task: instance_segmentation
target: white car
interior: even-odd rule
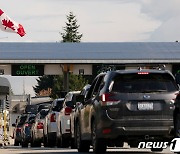
[[[56,145],[56,136],[57,128],[57,124],[56,119],[57,121],[57,116],[59,115],[59,111],[62,109],[64,98],[58,98],[53,101],[51,106],[49,112],[45,118],[44,127],[44,146],[47,146],[52,147]]]
[[[71,141],[70,120],[70,113],[74,111],[74,109],[76,102],[76,96],[80,94],[80,91],[72,91],[68,93],[67,92],[67,96],[66,94],[63,104],[63,107],[58,114],[57,119],[57,146],[60,147],[68,147],[70,145]]]
[[[44,126],[45,116],[48,114],[49,110],[50,109],[42,109],[36,116],[33,124],[31,128],[31,146],[34,147],[40,147],[44,140],[43,139]]]

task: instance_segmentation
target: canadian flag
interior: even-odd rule
[[[0,9],[0,23],[1,21],[0,25],[0,29],[3,31],[8,32],[12,32],[17,33],[22,37],[26,34],[22,25],[17,23],[17,22],[14,21],[9,17]]]

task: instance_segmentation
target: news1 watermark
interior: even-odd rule
[[[170,142],[154,142],[148,141],[150,142],[140,142],[138,146],[138,149],[164,149],[168,148],[168,146],[170,147],[170,151],[173,152],[180,152],[180,138],[175,138]]]

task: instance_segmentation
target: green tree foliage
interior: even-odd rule
[[[42,90],[47,90],[48,88],[52,88],[53,87],[54,77],[55,76],[49,75],[46,75],[42,76],[37,78],[39,79],[36,79],[37,83],[38,84],[34,86],[33,89],[35,91],[36,95]]]
[[[63,86],[63,81],[64,77],[62,76],[49,76],[50,75],[46,76],[40,77],[37,79],[37,85],[34,87],[33,88],[37,95],[41,90],[45,89],[46,91],[48,88],[52,88],[52,92],[51,97],[54,98],[63,97],[62,94],[63,90],[64,92],[65,90]],[[62,37],[62,43],[67,42],[80,42],[83,35],[79,33],[78,28],[81,26],[77,24],[77,20],[75,14],[74,16],[72,12],[70,12],[68,16],[67,14],[67,20],[66,25],[67,26],[63,27],[64,32],[62,33],[60,33]],[[78,75],[74,75],[70,73],[69,84],[69,90],[71,91],[78,90],[82,90],[82,89],[87,83],[87,82],[83,77],[83,76]]]
[[[83,87],[87,84],[88,84],[88,81],[86,80],[85,79],[82,75],[76,75],[70,74],[69,85],[70,85],[69,90],[72,91],[81,91]],[[63,94],[64,89],[63,84],[63,76],[55,76],[54,79],[54,85],[52,90],[52,94],[51,97],[54,98],[63,97],[64,92]]]
[[[87,84],[88,84],[88,81],[86,80],[85,79],[82,75],[76,75],[70,74],[70,78],[69,82],[70,84],[70,88],[69,86],[70,91],[77,91],[82,90],[83,87]]]
[[[67,26],[63,27],[64,32],[62,33],[60,33],[62,37],[62,42],[80,42],[81,40],[81,36],[82,38],[83,34],[81,34],[78,32],[78,28],[81,26],[77,24],[77,20],[75,14],[74,16],[72,12],[70,12],[68,16],[67,14],[67,20],[66,25]]]

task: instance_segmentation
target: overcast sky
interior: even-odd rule
[[[22,24],[27,34],[22,39],[19,35],[12,33],[0,32],[0,41],[4,42],[54,42],[62,40],[59,32],[63,32],[61,28],[65,26],[66,16],[71,10],[73,12],[77,19],[80,26],[79,30],[83,35],[82,42],[137,42],[156,41],[161,42],[168,41],[173,42],[180,39],[180,8],[179,10],[180,0],[0,0],[1,9],[10,17],[19,23]],[[11,82],[15,94],[21,94],[23,85],[22,78],[14,77],[8,77]],[[32,86],[37,83],[34,77],[23,77],[26,88],[26,93],[33,93]]]

